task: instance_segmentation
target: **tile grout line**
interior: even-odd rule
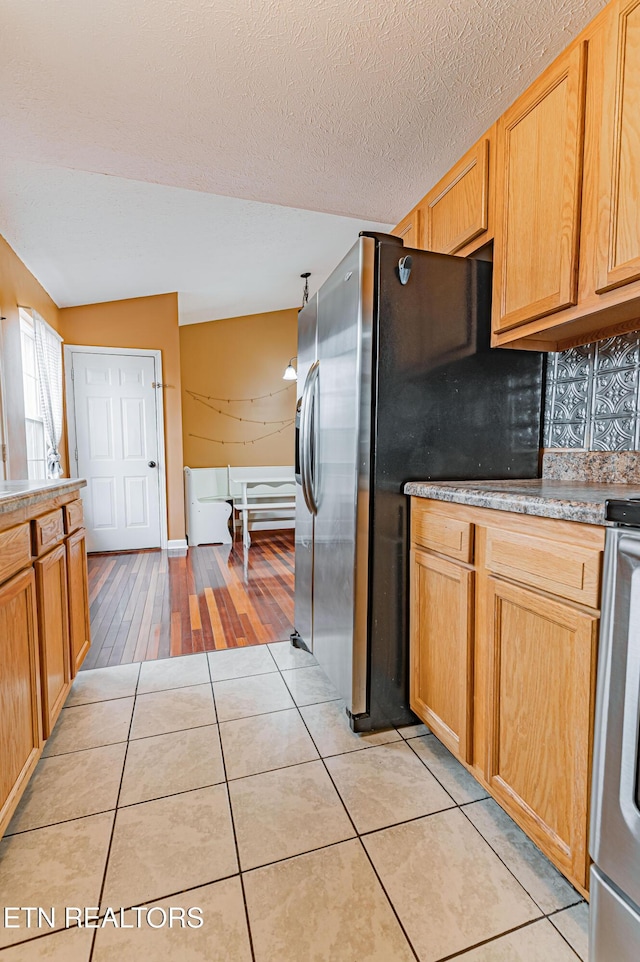
[[[548,916],[580,904],[585,901],[576,890],[577,901],[565,906],[553,910],[549,913],[546,913],[531,894],[517,877],[514,872],[503,859],[491,843],[480,831],[464,810],[466,808],[479,803],[489,800],[493,800],[491,796],[487,793],[485,798],[475,799],[462,803],[453,800],[455,805],[462,813],[475,830],[491,849],[499,860],[514,878],[526,894],[541,912],[543,917],[547,918]],[[447,791],[445,786],[437,779],[437,776],[418,753],[412,748],[414,753],[433,776],[442,786],[445,791]],[[562,876],[561,876],[568,885],[572,884]],[[536,851],[540,851],[536,845]],[[407,739],[407,744],[411,741]]]
[[[480,947],[490,945],[507,936],[532,926],[542,921],[546,921],[544,916],[539,918],[530,920],[507,930],[496,935],[480,941],[457,952],[434,960],[434,962],[454,962],[455,959],[459,959],[468,953]],[[580,958],[571,945],[570,947],[578,959]]]
[[[134,699],[131,713],[120,781],[116,798],[116,807],[114,813],[112,826],[106,856],[102,881],[98,897],[98,907],[101,907],[108,872],[111,853],[116,826],[119,800],[122,787],[128,754],[130,737],[134,719],[138,688],[140,680],[141,668],[141,662],[136,680]],[[92,962],[98,930],[96,929],[93,936],[88,962]]]
[[[319,758],[277,767],[278,768],[266,770],[270,772],[293,767],[298,767],[318,760],[322,761],[324,768],[354,830],[355,834],[354,838],[358,839],[360,846],[371,865],[375,875],[378,880],[403,933],[414,954],[417,958],[415,951],[397,914],[395,907],[384,886],[376,870],[362,841],[363,836],[367,836],[375,833],[384,831],[391,828],[437,814],[445,811],[449,811],[456,807],[461,809],[485,800],[487,799],[479,799],[462,803],[458,803],[452,797],[452,805],[445,809],[440,809],[435,812],[431,812],[426,815],[421,815],[390,825],[380,827],[369,832],[360,833],[357,828],[335,783],[326,763],[325,756],[321,755],[317,744],[301,712],[301,707],[310,707],[313,705],[328,704],[339,699],[330,699],[326,701],[313,702],[303,706],[298,705],[292,694],[293,706],[297,712],[308,735],[315,749],[318,753]],[[211,677],[211,671],[209,659],[207,657],[207,666],[214,704],[216,722],[214,723],[217,728],[224,774],[224,783],[227,789],[227,796],[229,804],[230,814],[238,864],[238,872],[228,878],[235,877],[235,874],[239,874],[241,883],[244,904],[252,955],[253,959],[255,957],[249,915],[243,878],[244,873],[241,867],[237,837],[233,815],[233,808],[231,802],[229,791],[229,780],[227,776],[226,765],[220,730],[220,724],[215,703],[215,694]],[[463,813],[467,821],[469,821],[478,834],[494,853],[501,863],[513,877],[542,915],[535,919],[529,921],[520,926],[516,926],[514,929],[503,932],[483,942],[477,943],[477,945],[481,945],[492,942],[501,937],[519,929],[535,923],[543,918],[549,918],[549,916],[559,914],[568,909],[584,903],[584,900],[580,898],[578,893],[576,893],[577,901],[569,905],[558,908],[549,913],[545,913],[517,877],[514,873],[495,850],[488,839],[485,838],[464,811]],[[120,808],[119,802],[127,759],[128,751],[128,747],[131,740],[131,733],[137,700],[139,694],[138,689],[142,663],[140,663],[138,670],[138,679],[136,683],[136,690],[133,697],[134,701],[129,726],[129,735],[125,743],[127,747],[124,756],[116,806],[114,813],[114,818],[104,871],[99,899],[102,901],[108,868],[115,828],[117,812]],[[247,869],[246,871],[253,871],[293,859],[312,852],[322,851],[323,849],[333,847],[334,845],[343,844],[346,840],[342,840],[327,846],[320,846],[317,848],[290,856]],[[412,747],[410,743],[412,739],[401,737],[397,744],[408,744],[412,751],[442,788],[449,797],[451,797],[449,792],[422,758]],[[260,712],[256,715],[246,716],[236,719],[228,719],[226,723],[243,720],[246,718],[254,718],[269,714],[275,714],[283,711],[292,710],[290,707],[286,709],[279,709],[274,712]],[[290,671],[296,669],[281,669],[275,660],[273,654],[269,652],[275,663],[277,672],[281,675],[287,689],[290,690],[287,684],[286,679],[283,675],[283,671]],[[554,925],[554,929],[563,939],[571,949],[574,954],[579,957],[577,952],[564,936]],[[477,946],[465,947],[462,952],[452,956],[448,956],[440,962],[445,962],[445,959],[453,959]],[[326,758],[333,758],[354,753],[350,751],[345,751],[326,756]],[[267,674],[272,674],[276,672],[262,672],[257,675],[249,676],[240,676],[236,679],[227,679],[230,680],[238,680],[245,677],[260,677]],[[160,798],[166,798],[181,794],[185,794],[198,789],[189,789],[185,792],[175,792]],[[178,731],[187,731],[207,727],[214,727],[213,726],[194,726],[191,728],[175,730]],[[77,750],[77,753],[84,751],[88,751],[108,746],[95,746],[92,748]],[[178,688],[172,689],[161,689],[158,691],[175,691],[185,687],[193,687],[191,686],[178,686]],[[360,750],[382,746],[366,744]],[[91,951],[91,958],[93,955],[96,935],[94,934]],[[142,804],[156,799],[149,799],[136,803],[132,805]],[[145,736],[141,739],[132,739],[136,741],[152,737],[159,737],[156,735]],[[247,775],[230,781],[236,781],[253,776]],[[182,891],[186,892],[202,886],[199,885]],[[35,938],[41,938],[53,933],[45,933]],[[253,775],[266,774],[266,772],[258,772]],[[167,734],[174,734],[171,732],[166,733],[160,733],[160,736]],[[66,819],[62,822],[67,822],[74,819]],[[79,816],[79,818],[92,817],[91,816]],[[48,758],[54,758],[59,756],[52,755]],[[125,809],[133,806],[121,806]],[[25,831],[32,831],[36,829],[26,829]],[[152,694],[156,692],[148,692],[144,694]],[[67,754],[75,754],[74,753],[61,753],[62,755]],[[199,789],[208,786],[198,786]],[[49,826],[39,826],[40,829]],[[163,899],[171,896],[162,896]],[[91,815],[98,814],[103,813],[91,813]],[[124,744],[121,742],[113,744]],[[16,835],[24,833],[13,833]],[[62,824],[60,823],[50,823],[53,824]],[[213,784],[222,784],[219,782]],[[32,939],[26,941],[35,941]]]
[[[420,962],[419,957],[412,943],[386,888],[382,882],[365,846],[354,822],[340,793],[337,788],[323,757],[320,753],[318,746],[313,737],[300,710],[300,706],[296,703],[296,707],[304,725],[314,745],[320,756],[320,759],[334,789],[353,828],[361,850],[369,863],[374,874],[390,907],[409,948],[417,962]]]
[[[212,696],[214,703],[214,709],[217,722],[220,751],[225,781],[224,781],[234,842],[239,878],[243,902],[250,951],[252,962],[256,962],[251,925],[242,870],[241,862],[233,809],[227,776],[224,748],[220,731],[220,725],[217,708],[209,658],[207,656],[207,669],[211,683]]]
[[[445,809],[441,809],[435,812],[431,812],[426,815],[417,816],[391,825],[383,826],[370,832],[360,833],[357,828],[352,818],[325,762],[325,757],[321,755],[320,757],[332,783],[354,828],[356,835],[367,858],[383,890],[409,944],[417,959],[418,957],[408,936],[389,895],[376,869],[362,840],[363,836],[374,834],[415,821],[430,817],[433,815],[458,808],[464,816],[468,823],[471,824],[481,839],[485,842],[501,863],[507,870],[514,879],[525,894],[542,914],[537,918],[524,923],[520,926],[515,927],[514,929],[499,933],[495,937],[476,944],[479,945],[492,942],[510,933],[533,923],[547,918],[548,916],[524,886],[514,873],[495,850],[491,844],[482,834],[467,815],[462,810],[463,806],[477,803],[486,800],[484,799],[473,800],[472,802],[460,803],[456,802],[439,779],[417,752],[409,745],[410,739],[401,740],[412,749],[413,753],[421,762],[442,788],[452,801],[452,805]],[[475,945],[464,948],[461,953],[445,957],[437,962],[447,962],[447,960],[455,958],[466,952],[478,946]],[[300,706],[296,705],[299,713],[311,739],[319,753],[319,748],[315,741],[311,732],[306,724],[305,720],[300,711]],[[553,911],[552,915],[572,906],[567,906]],[[368,745],[367,748],[378,747],[382,746],[372,746]],[[579,902],[575,902],[574,904],[582,904]],[[349,752],[341,754],[352,754]],[[491,798],[488,794],[486,798]],[[337,757],[335,756],[326,756],[329,757]],[[429,734],[434,734],[430,731]],[[574,952],[573,947],[570,946]]]
[[[458,806],[462,814],[470,825],[471,825],[480,838],[484,840],[496,857],[517,883],[525,894],[532,902],[536,908],[541,914],[538,918],[546,918],[546,914],[542,908],[530,892],[526,889],[524,885],[517,877],[513,871],[506,863],[500,855],[491,844],[491,842],[484,836],[462,808]]]

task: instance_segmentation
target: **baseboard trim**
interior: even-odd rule
[[[186,539],[170,539],[167,544],[167,549],[170,554],[175,555],[186,555],[187,551],[187,543]]]

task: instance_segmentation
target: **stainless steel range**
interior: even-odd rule
[[[590,962],[637,962],[640,957],[640,788],[639,784],[640,732],[640,500],[608,501],[606,518],[617,525],[607,531],[599,656],[591,818],[590,851],[594,864],[591,869]]]

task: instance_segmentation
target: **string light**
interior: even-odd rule
[[[251,445],[257,442],[281,433],[294,424],[294,419],[292,419],[280,429],[273,431],[250,440],[242,441],[226,441],[190,433],[188,437],[204,440],[225,446],[226,445],[243,445],[241,446]]]
[[[191,395],[195,401],[202,404],[217,413],[241,422],[260,424],[264,425],[271,424],[276,424],[291,423],[289,419],[275,419],[267,420],[246,418],[240,417],[220,409],[209,403],[202,397],[195,395],[195,393],[188,390],[185,392]]]
[[[238,398],[234,399],[211,396],[207,395],[187,389],[185,389],[186,393],[195,398],[203,398],[210,401],[216,401],[228,403],[236,403],[253,402],[275,396],[289,390],[295,385],[290,384],[285,387],[277,391],[271,392],[267,394],[259,396],[246,398]]]

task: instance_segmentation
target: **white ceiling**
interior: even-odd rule
[[[299,274],[311,270],[310,287],[312,294],[354,242],[360,229],[386,229],[370,222],[84,172],[14,161],[0,156],[0,228],[29,269],[41,281],[59,307],[178,291],[180,323],[187,324],[299,306],[304,286]]]
[[[299,302],[299,273],[307,268],[317,281],[337,262],[364,223],[395,223],[603,6],[602,0],[283,0],[0,0],[3,51],[0,60],[0,127],[1,131],[0,230],[59,304],[71,304],[179,290],[183,322],[289,307]]]

